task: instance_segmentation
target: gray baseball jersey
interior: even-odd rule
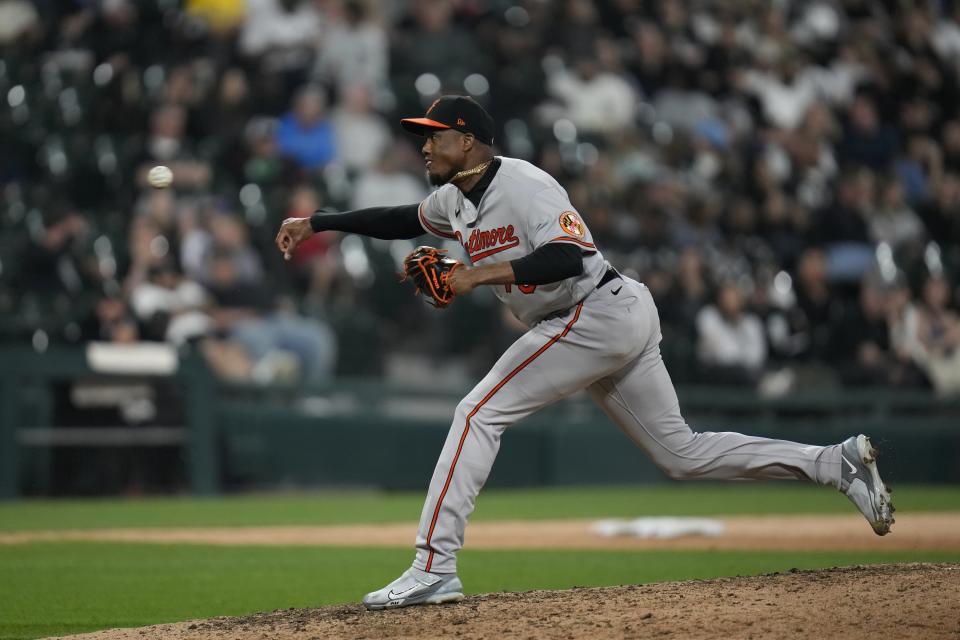
[[[444,186],[427,198],[420,207],[420,221],[428,233],[458,239],[476,264],[515,259],[548,242],[571,242],[586,249],[584,274],[549,286],[529,287],[494,285],[497,295],[531,328],[506,351],[479,384],[459,404],[431,481],[417,534],[415,568],[438,573],[456,572],[456,554],[463,545],[467,519],[493,464],[506,428],[541,408],[584,388],[616,425],[671,478],[734,479],[804,479],[840,488],[840,445],[821,447],[723,432],[694,433],[681,416],[677,396],[659,352],[660,324],[654,301],[645,285],[626,277],[602,279],[607,267],[587,228],[558,183],[541,170],[521,160],[503,158],[501,166],[476,209],[453,184]]]
[[[511,158],[500,158],[501,166],[481,199],[479,209],[453,184],[448,184],[435,191],[420,204],[420,221],[427,231],[440,237],[457,240],[465,249],[472,264],[477,265],[507,261],[525,256],[545,244],[555,242],[571,243],[584,249],[584,271],[580,276],[545,285],[504,285],[494,287],[494,292],[523,323],[530,325],[552,313],[572,307],[594,289],[607,267],[585,224],[570,202],[566,192],[557,181],[544,171],[525,161]]]

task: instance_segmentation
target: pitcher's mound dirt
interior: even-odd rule
[[[492,594],[469,597],[461,603],[369,613],[359,605],[282,610],[236,618],[223,618],[72,636],[89,640],[141,640],[148,637],[184,640],[215,638],[246,640],[306,640],[332,638],[377,639],[390,638],[433,639],[530,638],[534,639],[655,638],[699,639],[744,638],[842,638],[846,640],[889,638],[960,638],[960,564],[902,564],[853,567],[814,571],[795,571],[761,576],[616,587]]]

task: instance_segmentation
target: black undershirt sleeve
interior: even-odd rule
[[[375,207],[341,213],[315,213],[310,219],[311,228],[316,232],[331,230],[357,234],[382,239],[412,239],[425,234],[418,215],[419,204],[391,207]],[[524,257],[511,261],[517,283],[535,285],[546,284],[577,276],[583,272],[583,266],[581,249],[571,244],[555,242],[546,244]]]
[[[327,213],[317,212],[310,217],[310,225],[315,232],[331,230],[357,234],[380,239],[410,239],[418,237],[426,233],[419,220],[419,204],[390,207],[374,207],[340,213]]]
[[[581,248],[565,242],[554,242],[543,245],[526,256],[510,261],[518,284],[540,285],[555,282],[582,274],[584,269]]]

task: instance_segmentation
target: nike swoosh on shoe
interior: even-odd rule
[[[851,475],[855,475],[857,472],[856,467],[848,460],[847,460],[845,456],[841,455],[841,457],[845,463],[849,466]]]

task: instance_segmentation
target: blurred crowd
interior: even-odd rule
[[[321,379],[333,375],[364,374],[414,379],[417,368],[482,373],[522,329],[482,290],[440,313],[426,307],[397,281],[398,262],[414,243],[324,234],[313,238],[286,264],[271,245],[281,220],[325,210],[418,202],[428,193],[417,139],[399,130],[398,117],[418,115],[441,93],[469,94],[487,107],[498,123],[496,152],[530,160],[561,180],[612,264],[649,284],[662,314],[664,356],[677,382],[749,385],[772,395],[795,389],[864,385],[960,392],[960,50],[960,3],[886,0],[393,0],[0,0],[0,342],[31,342],[36,349],[88,340],[164,340],[201,349],[217,372],[234,380]],[[172,189],[151,190],[145,173],[159,163],[175,171]]]

